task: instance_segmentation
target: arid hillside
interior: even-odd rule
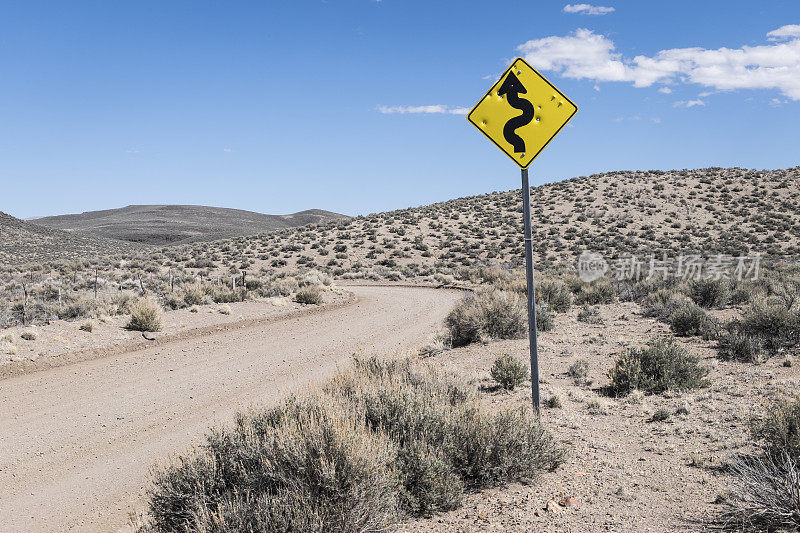
[[[128,243],[81,234],[68,232],[43,226],[33,222],[24,221],[0,212],[0,265],[20,265],[36,262],[46,262],[62,260],[77,260],[89,257],[103,256],[141,252],[143,248]]]
[[[799,254],[800,206],[797,199],[800,167],[785,170],[763,171],[713,168],[694,170],[604,173],[540,186],[532,189],[534,248],[539,266],[574,265],[575,258],[584,250],[597,251],[609,260],[631,254],[642,260],[667,253],[670,257],[695,253],[737,256],[759,253],[771,257],[793,257]],[[235,264],[242,268],[255,267],[282,268],[304,267],[322,269],[338,276],[408,278],[449,272],[462,267],[522,265],[521,200],[519,189],[457,199],[432,205],[371,215],[314,227],[306,227],[248,238],[200,244],[163,251],[166,255],[179,262],[212,267]]]
[[[183,205],[131,205],[123,208],[47,217],[36,219],[37,224],[57,229],[81,232],[108,238],[147,244],[164,245],[223,239],[330,221],[347,219],[345,215],[314,209],[286,215],[269,215],[243,210],[214,207]]]
[[[240,290],[265,285],[286,273],[317,271],[336,278],[444,283],[472,278],[481,267],[519,268],[523,262],[523,250],[520,190],[514,190],[452,200],[442,203],[228,239],[161,247],[84,237],[77,233],[45,228],[8,217],[3,220],[0,284],[0,321],[10,324],[26,320],[44,321],[53,316],[81,317],[92,313],[99,301],[110,302],[125,291],[154,294],[171,309],[186,304],[179,295],[198,284],[216,300],[247,298]],[[635,257],[645,273],[653,258],[666,256],[672,263],[696,253],[711,262],[718,253],[733,258],[761,256],[762,263],[799,256],[800,216],[797,199],[800,168],[768,171],[711,168],[698,170],[605,173],[539,186],[532,191],[536,269],[557,274],[575,270],[577,258],[584,250],[598,253],[613,269],[622,258]]]

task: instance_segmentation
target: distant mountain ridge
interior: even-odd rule
[[[286,215],[272,215],[237,209],[190,205],[131,205],[121,208],[37,218],[34,224],[54,229],[91,235],[104,238],[153,245],[169,245],[232,238],[334,220],[347,220],[349,216],[317,209],[312,209]]]

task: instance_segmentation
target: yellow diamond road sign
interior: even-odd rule
[[[518,57],[468,115],[468,120],[480,130],[496,145],[516,162],[521,168],[527,168],[531,162],[558,133],[577,111],[577,106],[525,61]]]

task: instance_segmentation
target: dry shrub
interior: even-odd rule
[[[202,304],[205,296],[204,292],[202,288],[198,283],[194,285],[190,285],[183,288],[181,298],[186,306],[191,306],[198,305]]]
[[[87,298],[80,298],[80,299],[70,302],[59,310],[57,314],[60,319],[70,320],[74,319],[91,317],[95,314],[96,303],[94,300]]]
[[[319,305],[323,303],[323,298],[320,289],[316,286],[308,286],[301,289],[295,294],[295,300],[297,303]]]
[[[126,327],[130,330],[148,332],[157,332],[162,330],[162,312],[157,303],[146,298],[142,298],[130,307],[130,319]]]
[[[685,390],[699,388],[706,385],[705,377],[708,373],[708,369],[700,366],[698,357],[690,353],[671,337],[660,337],[650,341],[646,347],[626,349],[618,358],[613,369],[608,373],[611,380],[609,391],[615,395],[625,395],[634,390],[657,394],[670,390]]]
[[[718,344],[720,358],[726,360],[731,360],[743,362],[756,363],[762,362],[764,353],[763,343],[760,337],[754,335],[750,335],[742,331],[738,322],[734,322],[728,326],[728,332],[720,337]]]
[[[263,294],[268,297],[279,296],[287,297],[290,296],[298,290],[299,286],[298,280],[292,277],[282,277],[274,280],[267,286],[262,289]]]
[[[766,349],[773,353],[783,347],[792,347],[800,341],[800,313],[796,310],[781,302],[761,299],[756,301],[746,310],[738,327],[739,332],[760,339]]]
[[[718,335],[719,324],[700,307],[692,302],[686,302],[678,306],[669,316],[668,321],[674,334],[678,336],[701,336],[707,339],[716,338]]]
[[[761,452],[752,456],[735,455],[729,463],[730,491],[724,502],[725,507],[719,518],[720,525],[725,529],[733,531],[800,531],[800,398],[792,400],[779,401],[769,407],[763,420],[754,424],[753,435],[761,444]]]
[[[730,475],[730,491],[724,501],[724,509],[719,518],[721,528],[730,531],[755,532],[772,531],[800,531],[800,467],[797,460],[786,454],[778,458],[767,455],[755,456],[738,456],[732,457],[728,464],[728,471]]]
[[[522,384],[528,377],[528,370],[527,366],[516,358],[508,354],[503,354],[496,358],[490,370],[490,374],[493,380],[502,388],[508,390],[512,390],[517,386]]]
[[[337,376],[329,390],[346,401],[357,412],[362,413],[367,424],[375,430],[385,432],[402,448],[415,441],[422,441],[439,455],[435,462],[443,461],[450,467],[440,472],[441,477],[428,479],[428,485],[444,488],[450,484],[449,480],[456,476],[467,489],[484,488],[514,480],[528,479],[545,469],[555,468],[562,461],[563,453],[538,423],[536,417],[526,409],[486,413],[478,406],[476,390],[451,374],[439,371],[430,366],[417,366],[407,359],[386,361],[370,358],[356,361],[354,371]],[[407,475],[404,479],[404,492],[414,495],[417,507],[422,514],[453,508],[453,500],[440,492],[421,491]]]
[[[680,306],[689,301],[685,296],[668,289],[660,289],[646,295],[642,303],[644,316],[657,318],[661,320],[666,321],[673,312]]]
[[[541,332],[547,332],[552,330],[554,326],[554,317],[547,303],[536,303],[536,322],[537,330]]]
[[[536,296],[537,302],[542,302],[547,304],[550,310],[557,313],[568,311],[572,304],[572,294],[567,284],[559,280],[549,280],[545,279],[536,284]]]
[[[797,461],[800,461],[800,397],[793,400],[785,400],[777,402],[769,408],[764,419],[754,424],[753,429],[753,434],[756,439],[762,442],[766,453],[778,458],[786,452]]]
[[[689,296],[696,304],[706,309],[723,307],[729,303],[731,298],[731,284],[729,280],[725,279],[698,279],[689,281]]]
[[[486,289],[470,295],[461,300],[448,315],[445,320],[445,324],[451,336],[453,346],[461,346],[487,339],[510,339],[521,338],[526,331],[527,319],[527,312],[523,299],[516,293],[494,289]]]
[[[151,521],[144,531],[213,531],[224,532],[245,531],[372,532],[383,531],[395,518],[397,505],[398,477],[393,463],[396,455],[394,447],[384,436],[371,431],[352,416],[313,399],[304,402],[290,401],[277,408],[268,411],[239,415],[235,429],[212,432],[199,450],[176,460],[172,465],[156,473],[150,493],[148,513]]]
[[[587,360],[583,359],[579,359],[569,367],[567,374],[572,378],[575,385],[583,387],[591,384],[591,380],[589,377],[590,368]]]
[[[109,315],[119,315],[130,314],[132,307],[138,300],[136,294],[130,291],[122,291],[113,295],[111,299],[111,307],[109,310]]]
[[[615,291],[613,286],[609,280],[601,279],[591,283],[585,283],[579,286],[576,295],[577,303],[594,305],[601,304],[608,304],[613,302],[615,297]]]
[[[475,389],[450,374],[405,360],[356,359],[353,369],[336,375],[321,395],[304,400],[291,399],[275,409],[251,411],[237,416],[236,427],[210,432],[204,445],[156,472],[150,489],[148,511],[141,532],[203,531],[226,532],[255,531],[278,532],[383,532],[396,520],[408,514],[417,516],[458,507],[464,491],[532,478],[544,469],[556,467],[563,459],[563,452],[530,412],[525,409],[486,413],[477,405]]]

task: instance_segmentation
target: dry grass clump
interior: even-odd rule
[[[677,293],[676,291],[662,288],[648,293],[642,298],[641,302],[645,316],[657,318],[663,321],[667,321],[671,314],[679,307],[691,303],[691,301],[687,299],[685,295]]]
[[[720,337],[718,342],[719,356],[721,359],[752,363],[757,363],[762,362],[764,353],[763,342],[759,336],[749,334],[741,330],[738,321],[728,325],[728,332]]]
[[[589,376],[590,371],[588,361],[584,359],[580,359],[569,367],[567,374],[572,378],[575,385],[581,387],[590,385],[592,381]]]
[[[635,390],[655,394],[659,394],[669,390],[685,390],[699,388],[705,386],[708,369],[701,366],[698,357],[690,353],[671,337],[660,337],[650,341],[645,347],[626,349],[618,358],[613,369],[608,373],[611,380],[609,391],[616,396],[625,395]]]
[[[525,334],[527,325],[527,311],[523,299],[515,292],[493,289],[483,289],[462,299],[446,317],[445,324],[450,334],[453,346],[459,346],[490,339],[513,339],[520,338]]]
[[[575,284],[574,289],[577,303],[582,304],[588,304],[592,305],[613,303],[616,293],[613,286],[609,280],[602,279],[591,283]]]
[[[319,305],[323,303],[323,298],[321,290],[316,286],[307,286],[297,291],[295,295],[295,300],[297,303]]]
[[[553,312],[559,313],[568,311],[571,307],[573,298],[572,294],[567,284],[559,280],[555,280],[545,279],[536,284],[536,301],[546,303]]]
[[[516,358],[509,354],[503,354],[496,358],[490,370],[490,374],[493,380],[502,388],[508,390],[512,390],[517,386],[525,382],[529,374],[527,366]]]
[[[681,337],[690,336],[700,336],[707,339],[717,338],[719,326],[717,322],[700,307],[692,302],[687,302],[679,305],[669,316],[668,321],[674,334]]]
[[[724,509],[718,520],[723,529],[734,531],[800,531],[800,399],[777,402],[769,408],[763,421],[754,424],[753,431],[754,437],[761,442],[761,450],[753,456],[735,455],[729,463],[730,491],[724,501]]]
[[[141,531],[164,532],[182,531],[345,532],[382,532],[396,514],[399,481],[394,464],[396,449],[386,437],[371,431],[353,417],[318,399],[304,401],[292,400],[274,409],[239,415],[235,428],[210,432],[203,447],[180,458],[154,475],[148,508],[149,522]]]
[[[766,300],[762,299],[754,302],[745,312],[741,321],[732,328],[735,332],[757,338],[769,352],[774,353],[783,348],[795,346],[800,340],[800,312],[793,302],[788,305],[784,302],[773,300]]]
[[[731,284],[729,280],[723,278],[719,279],[701,279],[689,281],[689,297],[698,305],[706,309],[723,307],[731,301]]]
[[[795,399],[780,401],[771,406],[763,420],[753,423],[753,436],[762,442],[766,453],[778,458],[785,452],[797,460],[800,460],[800,397]]]
[[[130,319],[126,326],[129,330],[148,332],[157,332],[162,330],[162,312],[158,304],[153,301],[143,297],[130,307]]]
[[[143,532],[201,531],[332,532],[384,532],[392,523],[406,515],[425,515],[458,507],[464,491],[535,477],[541,470],[558,466],[564,453],[527,410],[510,410],[490,415],[478,407],[474,388],[443,372],[405,360],[367,359],[357,359],[352,370],[337,374],[320,395],[303,400],[293,399],[276,408],[239,414],[234,428],[210,432],[204,445],[155,473]]]
[[[203,303],[205,294],[201,286],[195,284],[186,286],[182,291],[181,297],[186,306],[190,306],[199,305]]]

